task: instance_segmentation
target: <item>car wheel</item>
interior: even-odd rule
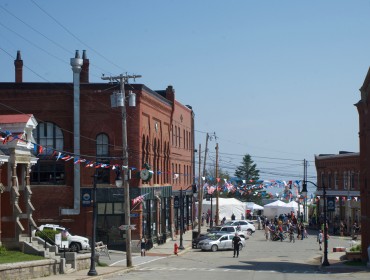
[[[216,245],[212,245],[211,250],[212,252],[216,252],[218,250],[218,246]]]
[[[251,236],[253,232],[251,229],[248,229],[247,231],[249,236],[250,235]]]
[[[80,250],[80,245],[77,243],[71,243],[71,246],[70,244],[69,248],[71,252],[79,252]]]

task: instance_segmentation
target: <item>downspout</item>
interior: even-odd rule
[[[71,58],[70,63],[72,67],[73,73],[73,90],[74,104],[73,102],[74,108],[74,152],[75,158],[80,156],[80,76],[81,68],[83,64],[83,59],[81,59],[78,51],[76,49],[75,58]],[[74,209],[61,209],[61,215],[80,215],[80,164],[74,164]]]

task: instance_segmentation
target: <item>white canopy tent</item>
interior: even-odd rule
[[[246,202],[246,205],[247,209],[253,211],[251,212],[259,210],[264,210],[264,207],[257,204],[253,202]]]
[[[236,218],[236,219],[240,219],[242,214],[245,216],[246,206],[246,204],[234,198],[219,198],[219,220],[221,220],[225,216],[227,220],[231,220],[232,213],[233,214],[234,214]],[[206,213],[211,211],[211,200],[207,201],[205,198],[202,203],[202,213]],[[216,212],[216,198],[212,198],[212,216],[214,219]],[[198,203],[196,203],[197,209],[199,209],[198,207]]]
[[[269,204],[264,205],[264,214],[267,218],[271,219],[275,217],[275,216],[279,216],[281,214],[286,214],[290,213],[290,209],[293,207],[288,206],[287,208],[287,204],[279,200],[276,201]]]
[[[286,204],[287,207],[290,207],[289,213],[292,212],[296,215],[298,211],[298,203],[294,201],[292,201]]]

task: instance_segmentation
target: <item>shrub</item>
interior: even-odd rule
[[[41,231],[37,231],[35,235],[39,237],[48,242],[50,242],[50,240],[54,242],[55,240],[55,235],[58,234],[58,231],[50,229],[45,229]]]
[[[361,252],[361,244],[357,244],[359,245],[356,245],[350,248],[350,252]]]
[[[7,252],[6,248],[2,246],[0,246],[0,256],[3,255],[5,255]]]

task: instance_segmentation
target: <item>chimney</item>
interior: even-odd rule
[[[83,54],[82,59],[83,59],[83,63],[80,75],[80,83],[89,83],[89,59],[87,59],[86,52],[86,50],[83,50]]]
[[[175,90],[174,90],[172,85],[169,85],[166,89],[166,99],[171,100],[169,101],[174,102],[175,100]]]
[[[17,56],[15,62],[14,60],[15,70],[15,82],[18,83],[22,83],[23,77],[23,60],[21,58],[21,54],[19,50],[17,52]]]

